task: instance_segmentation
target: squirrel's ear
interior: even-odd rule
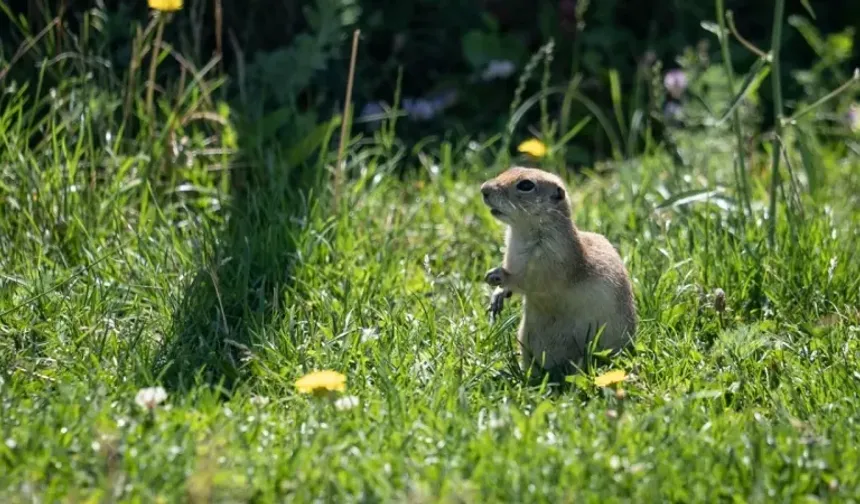
[[[551,196],[554,201],[562,201],[565,197],[565,193],[563,188],[557,186]]]

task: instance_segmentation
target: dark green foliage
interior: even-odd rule
[[[164,37],[199,67],[218,53],[231,80],[225,91],[267,128],[266,137],[286,138],[340,109],[345,84],[350,30],[363,30],[355,92],[356,114],[369,102],[392,101],[399,81],[404,97],[420,98],[450,91],[458,96],[452,107],[431,121],[406,124],[402,134],[415,139],[452,128],[492,134],[500,129],[515,85],[514,77],[484,85],[477,78],[492,59],[512,60],[519,68],[549,38],[556,40],[551,84],[563,84],[577,72],[586,77],[582,91],[607,111],[612,106],[607,71],[618,71],[624,97],[636,94],[643,62],[661,62],[664,71],[677,66],[676,60],[690,50],[710,59],[718,59],[719,48],[714,37],[702,29],[702,24],[715,21],[712,2],[644,2],[549,0],[527,2],[523,0],[445,1],[332,0],[238,1],[187,0],[185,8],[168,28]],[[794,28],[784,30],[782,77],[798,76],[785,82],[784,98],[790,105],[805,94],[837,86],[860,61],[856,29],[860,21],[860,3],[836,2],[815,7],[814,20],[802,2],[788,4],[786,15],[790,21],[795,14],[811,22],[826,36],[846,31],[848,53],[834,61],[827,41],[817,51],[809,30],[798,17]],[[133,20],[144,24],[147,11],[144,2],[115,0],[98,3],[104,6],[100,42],[114,69],[126,69],[132,56]],[[769,48],[771,5],[767,2],[726,1],[739,33],[758,47]],[[57,13],[55,8],[37,0],[7,2],[8,9],[26,19],[33,34]],[[579,137],[598,148],[586,157],[571,152],[569,162],[587,162],[610,152],[604,130],[595,123],[588,126]],[[79,31],[90,2],[67,1],[64,19],[74,34]],[[20,38],[10,20],[0,16],[0,39],[9,54]],[[734,43],[732,53],[737,69],[750,68],[756,56]],[[769,85],[761,89],[763,128],[768,129],[772,121]],[[576,103],[571,111],[574,117],[589,113]],[[172,72],[163,67],[158,78],[167,80]],[[649,105],[641,101],[632,104],[647,113]],[[214,5],[221,5],[221,17],[216,16]],[[555,99],[553,109],[562,105]]]

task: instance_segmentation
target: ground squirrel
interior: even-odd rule
[[[572,221],[570,203],[564,183],[558,176],[539,169],[513,167],[481,185],[482,198],[494,217],[507,225],[504,264],[487,272],[484,281],[495,287],[489,309],[493,318],[501,311],[505,299],[515,293],[523,295],[524,310],[518,334],[523,369],[545,370],[556,380],[573,373],[598,333],[597,349],[620,350],[631,341],[636,332],[637,318],[631,285],[626,269],[615,247],[602,235],[578,230]]]

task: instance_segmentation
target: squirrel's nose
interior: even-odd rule
[[[490,192],[490,188],[486,185],[488,184],[483,184],[481,187],[481,191],[483,198],[484,202],[488,201],[489,196]]]

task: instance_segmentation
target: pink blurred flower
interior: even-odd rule
[[[680,99],[688,85],[687,78],[683,70],[675,69],[666,73],[664,77],[664,85],[668,93],[675,99]]]
[[[852,104],[849,108],[846,117],[847,123],[850,130],[854,132],[860,133],[860,105],[856,104]]]

